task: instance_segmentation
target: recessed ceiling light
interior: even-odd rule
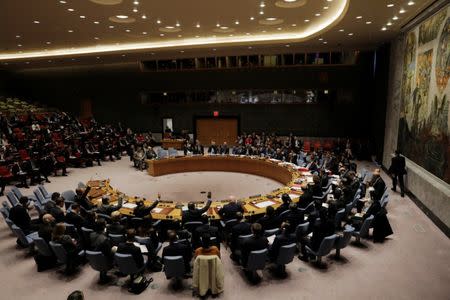
[[[16,46],[21,47],[22,47],[22,44],[19,44]]]
[[[297,26],[297,24],[293,24],[290,26],[295,27]]]
[[[352,33],[348,33],[349,36],[352,36],[354,34]]]
[[[289,2],[287,3],[291,2],[295,2],[298,0],[284,0],[284,2]]]
[[[73,8],[68,8],[67,10],[71,12],[75,11],[74,10]]]
[[[124,57],[127,55],[123,54],[120,56]]]
[[[402,9],[398,12],[401,14],[405,13],[406,11],[403,9]]]
[[[414,5],[416,3],[413,1],[409,1],[408,4],[410,6]]]
[[[135,5],[139,5],[139,1],[136,0],[132,3]]]
[[[388,29],[386,27],[381,27],[383,28],[380,30],[385,31]]]
[[[356,19],[362,19],[362,16],[357,16]]]
[[[228,35],[231,37],[234,35],[232,34]]]
[[[343,32],[344,32],[344,29],[341,29],[338,31]]]
[[[392,24],[393,23],[389,22],[388,21],[387,26],[391,26]]]
[[[59,1],[61,4],[66,4],[67,2],[63,0]]]
[[[239,21],[235,21],[235,24],[238,25],[239,25]]]
[[[143,19],[147,19],[147,17],[144,13],[141,18]]]
[[[387,3],[387,7],[393,7],[395,5],[392,3],[388,4]]]
[[[181,36],[183,35],[178,35],[179,38],[183,37]]]
[[[176,27],[172,26],[165,26],[166,29],[173,29]]]
[[[71,30],[68,30],[69,33],[73,33],[73,30],[69,29]]]
[[[218,23],[217,22],[216,27],[220,27],[220,24]]]
[[[158,19],[156,22],[158,23],[156,24],[161,24],[161,20]]]
[[[46,42],[47,46],[48,45],[52,43],[49,41]]]
[[[327,44],[327,41],[324,41],[323,44]]]
[[[246,35],[250,35],[249,31],[248,33],[247,31]]]
[[[267,17],[266,20],[269,21],[274,21],[278,19],[274,17],[273,17]]]
[[[180,27],[181,26],[179,22],[177,22],[175,26],[178,27]]]
[[[286,45],[284,46],[286,47],[290,47],[290,45],[288,44]]]
[[[259,14],[262,15],[264,14],[264,11],[260,11]]]
[[[95,40],[99,40],[99,37],[94,37]]]
[[[220,29],[225,30],[229,29],[229,27],[225,26],[221,26]]]
[[[20,38],[21,36],[20,35],[16,35],[16,38]]]
[[[316,13],[315,16],[317,17],[321,15],[320,13]]]
[[[264,2],[263,1],[260,5],[261,9],[262,8],[266,6]]]
[[[266,33],[266,30],[262,30],[263,33]]]
[[[391,19],[396,20],[398,20],[398,18],[399,17],[395,16]]]
[[[324,39],[322,38],[317,39],[320,41],[321,41]]]
[[[142,32],[143,35],[147,35],[147,32]]]
[[[37,20],[36,20],[34,21],[33,22],[33,23],[38,24],[41,22]]]
[[[117,18],[122,19],[126,19],[129,17],[126,15],[116,15]]]
[[[99,24],[101,22],[97,21],[92,22],[95,24]]]
[[[200,23],[196,24],[196,28],[200,28],[200,24],[198,24]]]
[[[115,27],[112,25],[110,25],[109,28],[112,29]]]
[[[133,12],[136,13],[138,12],[138,10],[135,6],[135,8],[133,8]]]
[[[186,51],[182,50],[181,49],[180,53],[184,53]]]
[[[371,21],[367,21],[366,24],[371,24],[372,22]]]
[[[330,7],[326,6],[322,8],[324,9],[325,10],[326,10]]]
[[[163,37],[164,35],[165,34],[161,33],[160,36]]]
[[[211,50],[216,51],[216,49],[214,48]]]
[[[334,0],[327,0],[328,2],[332,2]]]
[[[130,29],[127,29],[124,31],[129,32],[130,32]]]
[[[255,18],[253,17],[249,17],[251,18],[249,19],[253,21]]]
[[[198,35],[196,35],[195,38],[200,38],[200,36]]]
[[[283,29],[280,27],[278,28],[276,29],[280,31]]]
[[[248,49],[252,49],[251,45],[250,47],[249,45]]]
[[[86,17],[83,15],[80,16],[81,19],[85,19]]]
[[[310,20],[309,19],[305,19],[304,22],[310,22]]]

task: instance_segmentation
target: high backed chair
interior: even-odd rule
[[[114,246],[118,246],[121,243],[125,242],[125,236],[121,234],[108,234],[108,236]]]
[[[144,262],[143,266],[139,267],[136,264],[131,254],[127,254],[115,253],[115,261],[121,273],[126,274],[124,275],[129,275],[132,280],[138,275],[141,274],[144,270],[146,265]]]
[[[51,199],[51,195],[41,183],[40,185],[39,183],[38,188],[44,197],[44,198],[48,200]]]
[[[338,259],[340,258],[340,250],[346,247],[350,242],[352,235],[353,231],[354,233],[354,228],[350,226],[346,226],[346,227],[343,232],[343,235],[337,237],[335,243],[334,247],[336,250],[335,258]]]
[[[369,230],[371,225],[374,218],[374,216],[372,215],[370,216],[364,220],[359,231],[353,231],[352,234],[356,239],[356,243],[361,244],[361,243],[360,239],[363,238],[367,237],[369,234]]]
[[[318,250],[316,251],[312,250],[309,246],[306,246],[306,251],[311,254],[317,257],[317,263],[320,264],[323,256],[328,255],[333,248],[334,247],[337,236],[338,235],[334,234],[323,239]]]
[[[297,242],[301,242],[299,241],[308,233],[309,223],[310,222],[306,222],[298,225],[297,226],[295,231],[296,237]]]
[[[37,237],[38,235],[38,233],[37,232],[33,232],[27,235],[22,231],[22,229],[17,226],[13,224],[11,227],[11,229],[16,236],[17,236],[19,243],[19,245],[25,248],[25,247],[29,247],[33,246],[33,237]]]
[[[251,251],[249,255],[248,260],[246,266],[244,266],[245,270],[251,275],[251,280],[259,279],[259,277],[257,273],[257,270],[264,270],[266,263],[268,259],[268,251],[267,249],[263,249],[261,250]]]
[[[52,251],[49,246],[45,240],[38,236],[36,236],[32,237],[36,249],[39,254],[46,257],[53,257],[54,255]]]
[[[105,255],[98,251],[88,251],[90,250],[86,251],[86,256],[89,263],[92,268],[97,271],[100,272],[100,283],[104,283],[108,281],[109,277],[107,276],[107,272],[113,268],[113,262],[107,259]]]
[[[184,224],[184,228],[191,233],[194,232],[196,228],[204,224],[200,221],[190,221],[192,222],[187,222]]]
[[[344,219],[346,211],[345,212],[345,208],[344,208],[340,210],[336,213],[335,218],[335,227],[338,229],[342,228],[341,227],[342,220]]]
[[[17,198],[14,194],[13,192],[10,192],[6,193],[7,198],[10,203],[12,207],[19,205],[19,202]]]
[[[265,230],[264,232],[264,236],[267,237],[269,237],[275,235],[279,233],[279,228],[275,228],[273,229]]]
[[[90,235],[93,231],[93,230],[88,228],[82,227],[81,228],[83,243],[83,245],[85,249],[89,249],[90,247]]]
[[[72,190],[69,190],[62,192],[62,194],[61,194],[65,201],[65,206],[67,210],[74,202],[74,199],[76,195],[74,191]]]
[[[176,278],[174,279],[177,280],[182,279],[185,274],[185,268],[184,261],[182,256],[164,256],[163,258],[164,268],[164,272],[166,276],[167,280],[168,279]]]
[[[281,275],[285,275],[286,273],[286,265],[292,262],[294,258],[296,249],[297,249],[297,245],[294,243],[286,245],[285,245],[280,248],[279,251],[278,255],[275,261],[275,263],[277,266],[277,270]]]
[[[68,260],[68,256],[66,251],[62,245],[58,243],[51,241],[50,240],[49,244],[55,255],[59,264],[62,264],[66,266],[65,271],[66,274],[70,273],[74,271],[77,265],[75,261]],[[85,255],[85,251],[81,251],[78,254],[79,259]]]

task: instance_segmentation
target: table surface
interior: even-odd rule
[[[156,176],[181,172],[200,171],[224,171],[248,173],[270,178],[282,183],[284,187],[279,188],[266,195],[257,195],[239,199],[243,204],[244,216],[251,216],[265,213],[268,204],[276,208],[282,203],[281,196],[284,192],[289,194],[294,202],[298,202],[301,194],[301,187],[311,182],[312,176],[309,171],[292,164],[276,160],[257,157],[227,155],[207,156],[199,155],[194,156],[170,158],[158,160],[149,160],[149,174]],[[101,205],[101,196],[109,195],[111,204],[116,204],[120,196],[124,198],[124,203],[134,203],[138,200],[142,199],[147,207],[155,201],[147,199],[126,195],[115,189],[110,184],[110,179],[90,181],[86,184],[92,188],[88,196],[93,205]],[[159,220],[181,220],[183,209],[187,209],[187,202],[166,201],[162,200],[151,213],[153,218]],[[219,209],[231,201],[229,200],[214,200],[206,214],[212,219],[219,220],[220,216],[218,213]],[[133,208],[121,207],[120,212],[125,215],[133,216]],[[205,203],[196,203],[197,208],[203,207]]]

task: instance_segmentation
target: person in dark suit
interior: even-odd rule
[[[251,229],[253,236],[250,238],[244,241],[241,247],[241,254],[242,252],[241,261],[241,265],[245,267],[247,266],[247,264],[248,258],[252,250],[253,251],[265,249],[268,247],[268,240],[267,238],[263,236],[262,226],[258,223],[255,223],[251,225]]]
[[[141,252],[140,248],[134,245],[134,241],[135,237],[136,234],[134,229],[128,229],[127,232],[126,237],[126,241],[125,243],[121,243],[119,244],[116,252],[122,254],[131,254],[135,262],[137,267],[140,268],[144,266],[144,259]]]
[[[105,234],[106,222],[104,219],[100,218],[101,219],[98,219],[94,227],[94,232],[90,232],[90,245],[93,251],[100,251],[106,258],[112,262],[113,259],[112,244],[111,242]]]
[[[184,261],[185,267],[185,273],[190,273],[190,268],[191,270],[190,264],[192,257],[192,249],[185,244],[180,242],[176,242],[179,240],[178,239],[176,232],[172,230],[169,230],[168,233],[169,245],[163,248],[162,257],[169,256],[182,256]]]
[[[392,182],[393,186],[392,189],[395,193],[396,190],[397,184],[398,181],[400,187],[401,197],[404,197],[404,183],[403,176],[407,173],[406,170],[406,166],[405,157],[401,156],[401,154],[399,150],[395,150],[395,155],[391,160],[391,165],[389,169],[389,172],[392,177]]]
[[[74,203],[71,205],[71,209],[70,212],[67,213],[65,217],[65,222],[69,224],[73,224],[77,229],[78,230],[80,230],[82,225],[84,221],[84,219],[85,218],[81,217],[80,212],[81,209],[79,204],[78,203]]]
[[[118,205],[116,205],[114,206],[109,203],[110,201],[110,200],[109,196],[103,196],[102,199],[102,203],[97,209],[97,213],[98,213],[110,216],[112,212],[117,210],[121,208],[122,206],[122,197],[119,198]]]
[[[241,202],[235,200],[231,200],[228,204],[224,205],[218,212],[222,219],[222,220],[227,221],[233,219],[235,219],[238,212],[243,213],[243,209],[242,204]]]
[[[55,223],[55,219],[54,218],[51,214],[47,214],[43,215],[42,220],[43,224],[39,227],[38,234],[38,236],[44,240],[48,243],[51,241],[52,237],[53,228]]]
[[[65,250],[67,254],[66,273],[73,273],[77,267],[81,263],[81,259],[78,255],[80,248],[76,240],[71,237],[70,235],[66,234],[66,227],[64,223],[57,223],[54,228],[52,234],[52,241],[61,244]]]
[[[258,220],[257,223],[261,224],[261,225],[264,231],[265,230],[274,229],[278,227],[279,223],[279,219],[278,218],[275,214],[275,209],[271,206],[267,206],[265,215]]]
[[[303,193],[299,198],[298,206],[301,208],[306,208],[313,200],[313,192],[311,187],[309,184],[305,187],[302,186],[302,191]]]
[[[208,151],[209,154],[219,154],[219,150],[215,142],[216,141],[211,141],[211,145],[209,146],[207,151]]]
[[[269,257],[272,262],[273,262],[277,259],[279,251],[282,246],[288,245],[296,242],[296,238],[295,235],[290,233],[291,231],[292,233],[291,225],[287,222],[283,222],[280,227],[281,232],[277,235],[276,236],[273,243],[270,247],[269,252]]]
[[[87,211],[92,209],[93,207],[92,205],[87,198],[87,196],[91,188],[89,185],[83,192],[83,189],[79,188],[76,189],[76,194],[74,198],[74,202],[79,204],[83,209]]]
[[[208,234],[211,237],[215,237],[216,239],[216,244],[220,246],[220,237],[218,227],[210,225],[208,216],[206,215],[202,215],[201,218],[203,225],[199,226],[193,231],[192,236],[192,244],[194,249],[196,249],[201,246],[201,238],[204,234]]]
[[[55,219],[56,223],[60,223],[65,221],[65,213],[63,209],[64,205],[64,198],[63,198],[60,196],[57,200],[56,198],[55,206],[52,207],[49,212]]]
[[[239,241],[239,236],[243,235],[247,235],[251,233],[251,224],[246,221],[243,217],[242,213],[238,212],[236,215],[236,219],[237,219],[239,223],[238,223],[231,228],[231,238],[230,245],[231,253],[232,253],[230,257],[235,260],[239,258],[235,255],[235,251],[240,248]]]
[[[188,209],[187,211],[183,211],[182,216],[182,221],[183,225],[188,222],[199,221],[201,221],[201,217],[203,213],[207,212],[212,203],[211,196],[211,192],[208,192],[208,199],[206,204],[203,208],[199,209],[196,208],[194,202],[189,202],[188,205]]]
[[[26,234],[30,233],[35,226],[32,226],[31,218],[30,217],[28,213],[28,202],[29,202],[27,197],[24,196],[19,199],[19,205],[14,206],[10,209],[9,218],[13,223],[21,229]]]
[[[289,195],[285,193],[283,193],[281,198],[283,203],[275,210],[275,214],[278,216],[283,212],[288,210],[289,208],[289,206],[292,201]]]
[[[282,216],[282,220],[281,221],[290,223],[289,230],[293,230],[292,231],[288,233],[293,233],[298,225],[304,223],[304,212],[299,210],[296,203],[291,203],[289,207],[289,212]]]
[[[151,216],[150,212],[158,205],[159,201],[159,200],[154,201],[149,207],[146,207],[143,200],[136,201],[137,207],[134,208],[134,216],[139,218],[143,218],[150,215]]]
[[[370,193],[374,201],[380,201],[386,187],[386,185],[384,181],[381,177],[381,172],[378,168],[374,170],[373,175],[371,179],[368,183],[370,187],[373,187],[373,191],[371,192]]]
[[[118,211],[113,211],[115,212],[111,213],[111,225],[110,223],[107,227],[107,230],[108,234],[125,234],[126,230],[125,226],[119,222],[121,222],[121,213]]]

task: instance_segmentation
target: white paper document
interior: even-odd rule
[[[270,206],[274,204],[272,201],[264,201],[262,202],[256,203],[255,205],[260,208],[264,208],[268,206]]]
[[[134,203],[126,203],[125,205],[124,203],[122,207],[125,208],[133,209],[138,206]]]

